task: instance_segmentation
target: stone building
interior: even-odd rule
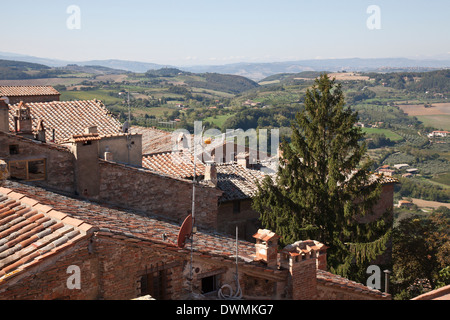
[[[0,97],[5,97],[8,99],[8,103],[13,105],[22,102],[26,103],[33,102],[43,102],[60,101],[60,94],[57,90],[50,86],[0,86]]]
[[[157,300],[224,299],[231,295],[241,300],[260,299],[287,300],[308,299],[332,300],[347,299],[382,300],[391,299],[389,295],[332,274],[326,270],[326,247],[318,241],[299,241],[278,251],[277,236],[268,230],[259,230],[254,236],[256,243],[239,240],[216,232],[197,231],[185,247],[177,247],[180,225],[154,216],[145,217],[131,210],[119,210],[110,206],[68,197],[22,183],[7,181],[0,189],[0,300],[98,300],[127,300],[149,295]]]

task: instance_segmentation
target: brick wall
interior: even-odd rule
[[[140,169],[128,167],[118,164],[101,160],[100,163],[100,192],[98,200],[123,206],[128,208],[162,216],[172,219],[178,222],[182,222],[191,211],[192,207],[192,183],[185,181],[166,177]],[[217,217],[218,199],[222,192],[218,189],[199,185],[196,189],[196,200],[195,211],[196,225],[217,230]]]
[[[89,238],[76,243],[73,247],[56,256],[47,259],[25,273],[17,275],[4,284],[0,285],[0,300],[53,300],[58,299],[69,300],[90,300],[98,298],[98,263],[95,255],[89,252]],[[68,280],[74,273],[68,273],[68,268],[73,265],[80,267],[80,290],[76,289],[69,289],[67,285]]]
[[[292,286],[292,299],[297,300],[303,300],[314,299],[317,294],[316,265],[316,259],[311,258],[304,261],[294,262],[292,263],[290,272],[292,278],[291,282]],[[301,259],[301,256],[296,256],[300,259]]]
[[[165,279],[163,284],[165,293],[164,299],[179,299],[182,294],[182,289],[181,285],[183,281],[182,276],[183,260],[162,250],[158,250],[141,242],[139,243],[127,242],[126,237],[116,236],[109,236],[105,234],[95,237],[95,251],[98,252],[100,288],[99,296],[103,299],[108,300],[119,300],[133,299],[141,296],[141,279],[144,275],[163,271]]]

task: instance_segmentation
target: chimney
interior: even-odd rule
[[[215,185],[217,186],[217,171],[216,166],[214,162],[207,162],[205,165],[205,169],[204,180],[206,181],[210,181]]]
[[[40,141],[45,143],[46,141],[46,134],[44,125],[43,120],[40,120],[37,127],[36,131],[36,140]]]
[[[310,240],[306,240],[304,241],[299,241],[287,246],[282,250],[280,259],[282,268],[288,269],[291,277],[290,286],[289,290],[293,300],[306,300],[315,299],[317,294],[317,269],[326,270],[326,251],[327,247],[318,241]]]
[[[100,191],[99,156],[99,143],[100,137],[96,133],[86,129],[84,134],[73,136],[71,140],[71,150],[74,155],[75,163],[75,180],[76,192],[86,198],[94,198],[98,196]]]
[[[31,111],[29,107],[28,106],[24,106],[24,102],[20,102],[15,118],[15,125],[16,133],[25,137],[34,138],[33,134],[32,133],[32,122]]]
[[[4,160],[0,160],[0,187],[3,186],[4,183],[9,176],[8,170],[8,166],[6,162]]]
[[[236,157],[237,161],[237,164],[243,166],[241,167],[248,168],[249,166],[249,154],[247,153],[239,153]]]
[[[280,237],[273,232],[269,230],[265,229],[259,229],[257,233],[252,236],[256,239],[255,250],[256,248],[256,254],[255,261],[261,261],[267,264],[267,267],[274,269],[278,269],[278,240]]]
[[[9,107],[7,103],[5,98],[1,98],[0,101],[0,132],[9,132]]]

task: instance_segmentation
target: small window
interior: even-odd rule
[[[218,289],[218,282],[217,275],[213,275],[208,277],[202,278],[202,293],[207,293],[211,292],[219,290]]]
[[[29,181],[38,181],[46,179],[46,159],[39,159],[35,160],[25,160],[9,161],[9,172],[12,179],[22,180]]]
[[[234,201],[233,204],[233,213],[240,213],[241,210],[240,205],[240,201]]]
[[[167,281],[166,270],[162,270],[154,272],[142,276],[140,281],[141,285],[141,296],[149,295],[157,300],[162,300],[167,299],[166,294],[166,283]]]
[[[15,155],[19,154],[19,145],[9,145],[9,154],[11,155]]]

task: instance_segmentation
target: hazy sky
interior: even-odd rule
[[[80,61],[94,59],[121,59],[177,65],[212,64],[223,64],[237,62],[264,62],[324,58],[348,58],[403,57],[450,56],[450,0],[374,0],[370,1],[360,0],[238,0],[186,0],[136,1],[71,0],[19,1],[2,1],[0,8],[0,51],[31,55],[40,57]],[[366,13],[371,4],[380,8],[379,20],[371,20],[373,13]],[[66,12],[70,5],[76,5],[80,10],[79,17]],[[380,29],[371,29],[366,25],[368,20],[379,23]],[[79,21],[79,29],[72,29],[67,26],[68,19],[72,27]]]

